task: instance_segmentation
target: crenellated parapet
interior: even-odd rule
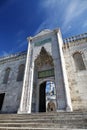
[[[63,49],[66,49],[72,46],[76,46],[83,43],[87,42],[87,33],[83,33],[85,34],[82,34],[75,36],[70,37],[63,40],[64,44]]]
[[[7,63],[5,62],[17,60],[22,58],[26,57],[27,53],[27,51],[23,51],[23,52],[18,53],[5,56],[1,57],[0,58],[0,64]]]

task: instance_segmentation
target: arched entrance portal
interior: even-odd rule
[[[61,33],[59,29],[53,31],[44,31],[33,37],[30,37],[28,39],[29,40],[28,52],[27,52],[26,67],[25,67],[25,75],[24,75],[24,81],[23,81],[23,90],[22,90],[21,103],[20,103],[19,113],[31,113],[31,112],[39,112],[39,111],[43,111],[41,110],[42,109],[42,103],[44,101],[45,102],[45,99],[44,98],[48,99],[48,103],[44,105],[44,109],[42,110],[47,111],[47,110],[50,111],[50,110],[55,110],[55,105],[52,103],[53,99],[51,99],[51,102],[49,103],[49,97],[51,97],[49,94],[48,97],[46,97],[44,96],[44,98],[43,99],[41,95],[45,95],[44,90],[44,89],[47,89],[44,87],[45,86],[45,83],[43,83],[44,81],[51,80],[55,82],[55,85],[56,85],[56,95],[57,95],[57,100],[56,110],[58,111],[65,110],[70,111],[72,110],[70,91],[69,92],[68,79],[67,79],[67,73],[66,74],[65,61],[64,61],[63,51],[62,51],[62,46],[64,45],[62,43]],[[45,109],[45,105],[46,105],[46,108],[47,108],[48,105],[48,109]],[[41,85],[41,83],[43,84]],[[40,107],[40,110],[39,110]]]
[[[41,83],[39,89],[39,112],[49,112],[48,105],[49,104],[51,103],[51,106],[50,111],[56,111],[56,95],[55,86],[54,82],[50,81],[46,81],[46,82]],[[52,105],[53,103],[54,105],[55,106]]]

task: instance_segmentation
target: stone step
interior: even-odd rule
[[[20,128],[18,127],[14,128],[16,127],[5,128],[7,127],[0,127],[0,130],[85,130],[87,129],[78,129],[66,128],[32,128],[26,127],[26,129],[25,128],[25,127]]]
[[[54,119],[50,120],[51,119],[43,120],[44,119],[38,120],[39,119],[35,120],[14,120],[16,121],[12,120],[6,120],[0,121],[0,123],[11,123],[9,122],[14,123],[24,123],[22,122],[26,123],[30,123],[32,122],[36,123],[34,122],[47,123],[47,122],[54,123],[63,123],[63,122],[67,123],[68,122],[69,123],[70,122],[74,123],[73,122],[79,123],[77,122],[84,122],[85,123],[86,122],[87,124],[87,120],[83,119],[79,120],[64,120],[66,119],[60,120],[52,120]]]
[[[68,130],[75,129],[73,130],[80,129],[87,129],[87,112],[79,112],[75,114],[75,111],[74,113],[70,112],[71,113],[62,112],[64,113],[45,113],[29,114],[1,114],[0,117],[0,130],[2,129],[2,130],[6,129],[4,130],[15,130],[15,129],[17,130],[22,129],[20,130],[24,129],[27,130],[32,129],[36,130],[37,129],[50,129],[48,130],[53,129],[53,130],[57,129],[61,130],[65,129]]]
[[[17,119],[3,119],[5,118],[1,119],[0,118],[0,123],[5,122],[33,122],[31,121],[36,122],[43,122],[44,120],[44,122],[48,121],[51,122],[56,121],[57,122],[62,121],[60,122],[67,121],[82,121],[82,120],[86,122],[87,122],[87,118],[73,118],[75,117],[71,118],[61,118],[63,119],[59,118],[51,118],[47,117],[49,118],[34,118],[36,119],[32,118],[34,119],[30,118],[29,119],[27,118],[21,119],[15,118]]]
[[[87,125],[86,124],[82,124],[84,123],[82,122],[78,124],[79,123],[73,123],[75,124],[71,123],[66,122],[68,123],[64,123],[64,125],[60,123],[41,123],[37,122],[39,123],[21,123],[23,124],[17,123],[4,123],[0,124],[0,127],[7,127],[5,128],[16,127],[14,128],[18,127],[16,128],[20,127],[18,128],[22,127],[20,128],[24,127],[26,130],[26,127],[31,128],[85,128],[83,129],[87,128]]]
[[[36,116],[54,116],[52,115],[56,116],[55,115],[59,116],[66,115],[66,116],[69,115],[73,116],[74,115],[83,115],[87,114],[87,113],[73,113],[75,114],[71,113],[63,113],[57,114],[59,113],[47,114],[43,113],[45,114],[39,114],[35,113],[37,114],[9,114],[11,115],[7,114],[0,114],[0,116],[5,116],[9,115],[10,116],[20,116],[18,117],[25,116],[29,116],[27,115]]]
[[[72,124],[77,125],[85,123],[83,124],[87,125],[87,121],[85,120],[76,120],[78,121],[74,120],[57,120],[59,121],[55,120],[43,120],[39,121],[41,120],[37,120],[31,121],[33,120],[29,121],[28,120],[26,121],[27,120],[22,121],[24,120],[20,121],[19,120],[17,121],[11,121],[7,122],[9,121],[0,122],[0,127],[3,123],[3,125],[7,125],[12,124],[10,125],[16,124],[20,125],[19,124],[21,125],[26,124],[36,124],[34,123],[38,124],[37,123],[41,124],[45,124],[50,123],[50,124],[54,123],[55,125],[58,124],[60,125],[63,124],[61,125],[70,124],[74,125]]]
[[[80,119],[87,118],[87,116],[61,116],[63,117],[55,116],[44,116],[32,117],[33,116],[23,117],[24,116],[20,117],[7,117],[9,116],[6,117],[2,116],[4,117],[0,117],[0,120],[6,120],[4,119],[11,120],[17,120],[15,119],[21,120],[19,119],[23,120],[28,119],[34,120],[32,119],[62,119],[60,120],[65,119],[77,119],[75,120]]]
[[[1,120],[0,119],[0,123],[9,123],[9,122],[13,123],[14,122],[15,123],[16,122],[20,123],[25,122],[61,122],[59,121],[64,122],[73,122],[82,121],[87,122],[87,120],[85,119],[81,119],[75,120],[77,119],[72,119],[68,120],[70,119],[65,119],[63,118],[62,120],[58,119],[32,119],[34,120],[30,119],[28,119],[20,120],[22,119],[18,120],[19,119],[13,120],[3,120],[5,119]]]
[[[64,117],[68,117],[67,116],[71,117],[75,116],[73,117],[78,117],[87,116],[87,113],[83,114],[84,113],[77,114],[73,114],[69,113],[65,114],[61,113],[62,114],[51,114],[53,115],[45,114],[47,115],[43,114],[45,115],[40,114],[42,115],[36,114],[37,115],[33,114],[35,115],[29,114],[28,115],[22,114],[23,115],[17,114],[9,114],[11,115],[7,114],[2,114],[1,113],[0,118],[4,118],[2,117],[7,118],[5,117],[10,118],[23,118],[21,117],[25,118],[24,117],[28,118],[26,117],[30,118],[30,117],[34,118],[37,117],[35,118],[40,117],[49,117],[47,116],[52,117],[56,117],[54,116],[58,117],[62,117],[60,118]]]
[[[39,115],[43,116],[44,114],[44,116],[48,115],[52,116],[50,115],[59,115],[57,116],[62,115],[83,115],[87,114],[87,112],[50,112],[52,113],[48,112],[47,113],[45,112],[41,113],[37,113],[27,114],[10,114],[12,116],[25,116],[23,115],[28,116],[28,115],[35,116],[39,116]],[[4,116],[3,115],[5,116],[10,115],[8,114],[0,114],[0,116]]]

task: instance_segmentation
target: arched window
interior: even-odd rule
[[[18,71],[17,80],[18,81],[23,81],[24,72],[25,66],[24,64],[21,64],[19,67]]]
[[[86,69],[85,66],[82,56],[82,54],[78,52],[76,52],[76,54],[75,52],[73,56],[76,68],[77,72],[79,70],[85,70]]]
[[[3,78],[3,82],[5,85],[8,81],[9,76],[10,72],[11,69],[9,68],[8,67],[5,71],[4,80]]]

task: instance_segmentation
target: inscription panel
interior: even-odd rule
[[[52,41],[52,40],[53,39],[49,38],[42,41],[38,42],[35,43],[35,46],[39,46]]]
[[[38,72],[38,78],[44,78],[54,76],[54,69],[49,69],[51,70],[47,70]]]

